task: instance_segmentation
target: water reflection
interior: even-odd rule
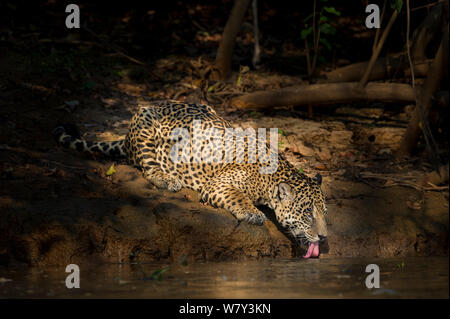
[[[243,262],[201,263],[184,266],[177,264],[152,263],[146,264],[114,264],[94,266],[80,266],[81,274],[81,289],[67,289],[65,285],[65,267],[29,268],[25,267],[12,269],[0,268],[0,298],[7,298],[137,298],[413,298],[448,298],[448,257],[421,257],[404,259],[394,258],[337,258],[274,260]],[[373,262],[381,267],[381,288],[369,290],[365,285],[365,266]],[[160,269],[169,269],[158,276],[153,275]]]

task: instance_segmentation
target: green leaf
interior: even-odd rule
[[[339,15],[342,14],[333,7],[324,7],[323,9],[327,12],[331,14],[333,14],[337,16],[341,16]]]
[[[283,130],[279,129],[278,128],[278,133],[284,136],[286,136],[286,134]]]
[[[198,35],[209,36],[211,35],[208,33],[209,32],[199,30],[197,32]]]
[[[318,58],[317,58],[320,63],[322,64],[326,64],[327,62],[325,58],[323,57],[325,56],[319,55],[318,54]]]
[[[329,50],[331,50],[331,44],[324,38],[320,38],[319,41],[321,43]]]
[[[326,16],[322,15],[321,15],[319,19],[319,22],[327,22],[328,20],[328,18]]]
[[[299,172],[303,174],[304,172],[303,168],[299,168]]]
[[[390,5],[392,9],[394,9],[398,12],[400,13],[403,5],[403,1],[401,0],[391,0],[391,1]]]
[[[114,174],[115,172],[116,174],[116,171],[114,167],[114,164],[112,164],[106,173],[107,176],[110,176]]]
[[[160,269],[153,272],[150,276],[151,279],[161,281],[162,279],[162,274],[169,270],[169,268],[162,268],[164,269]]]
[[[237,79],[236,85],[239,86],[241,85],[241,75],[239,75]]]
[[[303,21],[305,23],[313,17],[313,14],[311,14],[307,16]]]
[[[325,23],[320,26],[320,30],[323,34],[327,34],[334,35],[336,33],[336,29],[329,24],[327,23]]]
[[[210,86],[207,91],[209,93],[213,91],[214,89],[214,85],[212,86]]]
[[[187,259],[186,255],[183,255],[180,260],[179,263],[179,264],[183,266],[187,266],[188,262],[187,264]]]
[[[253,118],[259,118],[263,115],[260,113],[255,111],[251,111],[253,112],[250,112],[250,116]]]
[[[90,89],[94,88],[96,85],[96,83],[91,81],[86,81],[88,82],[84,83],[83,88]]]
[[[301,39],[305,39],[306,37],[312,33],[312,27],[308,27],[310,28],[304,29],[301,31]]]

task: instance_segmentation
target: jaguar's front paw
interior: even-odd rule
[[[263,225],[267,218],[263,213],[258,213],[260,214],[251,214],[251,216],[249,218],[248,222],[252,224],[259,225]]]

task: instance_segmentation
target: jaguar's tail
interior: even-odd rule
[[[53,134],[58,142],[64,146],[81,152],[96,153],[102,153],[108,156],[115,157],[125,157],[126,153],[124,147],[124,140],[113,141],[105,142],[94,142],[83,140],[80,136],[76,129],[67,124],[56,127],[53,131]]]

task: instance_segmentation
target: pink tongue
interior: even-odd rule
[[[319,242],[311,242],[309,245],[308,250],[305,256],[303,256],[303,258],[318,257],[319,255]]]

